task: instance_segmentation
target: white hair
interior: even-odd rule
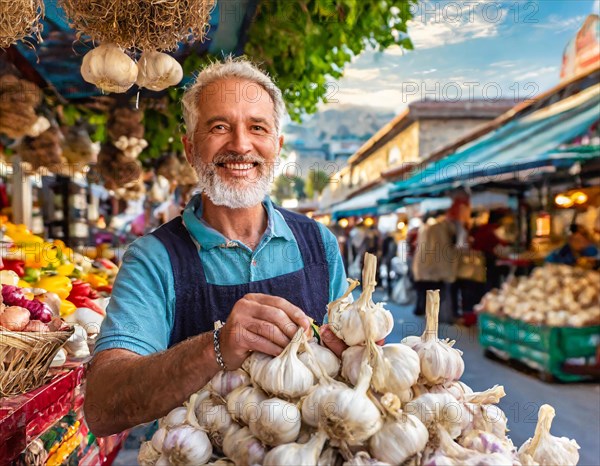
[[[258,84],[269,94],[274,106],[274,122],[277,136],[281,135],[281,126],[285,113],[285,106],[281,90],[275,85],[271,78],[254,64],[244,57],[236,58],[229,56],[222,62],[216,62],[209,65],[200,72],[192,85],[187,88],[182,98],[183,116],[186,125],[188,137],[193,140],[193,136],[198,120],[199,114],[198,103],[201,91],[216,81],[232,78],[240,78]]]

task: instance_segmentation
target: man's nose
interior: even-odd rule
[[[246,154],[252,151],[252,144],[250,135],[245,128],[238,127],[231,133],[231,137],[230,141],[228,145],[228,149],[236,152],[240,154]]]

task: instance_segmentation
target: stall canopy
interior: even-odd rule
[[[587,133],[592,126],[597,125],[600,118],[600,83],[573,96],[523,117],[516,119],[476,140],[466,144],[448,157],[425,166],[423,170],[407,179],[394,183],[388,199],[380,202],[395,202],[401,198],[434,195],[455,188],[468,185],[492,183],[502,179],[503,175],[518,172],[524,172],[522,181],[526,181],[528,169],[531,176],[543,170],[569,167],[576,162],[583,162],[597,158],[600,154],[600,148],[597,144],[574,147],[564,145]]]
[[[336,220],[345,217],[372,215],[385,213],[389,213],[389,210],[385,212],[386,208],[378,207],[378,201],[387,199],[389,191],[393,183],[387,183],[371,190],[356,196],[331,207],[331,214],[332,220]]]

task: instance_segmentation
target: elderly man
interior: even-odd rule
[[[85,409],[87,422],[95,434],[105,436],[164,415],[202,387],[221,369],[236,370],[252,350],[278,356],[300,326],[309,329],[309,318],[323,323],[328,302],[341,296],[347,285],[336,239],[325,227],[303,216],[275,207],[268,196],[273,168],[278,160],[283,141],[281,130],[284,107],[281,92],[267,76],[246,60],[229,59],[205,68],[184,95],[183,103],[187,134],[183,139],[188,159],[200,177],[203,193],[193,198],[180,216],[132,244],[125,255],[96,347],[88,376]],[[322,329],[323,340],[338,354],[345,348],[324,325]],[[226,322],[220,331],[213,330],[215,321]]]

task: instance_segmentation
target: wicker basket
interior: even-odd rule
[[[73,327],[69,330],[53,332],[15,332],[4,329],[0,331],[0,396],[7,396],[21,394],[39,387],[44,383],[50,364],[59,350],[74,332]]]

